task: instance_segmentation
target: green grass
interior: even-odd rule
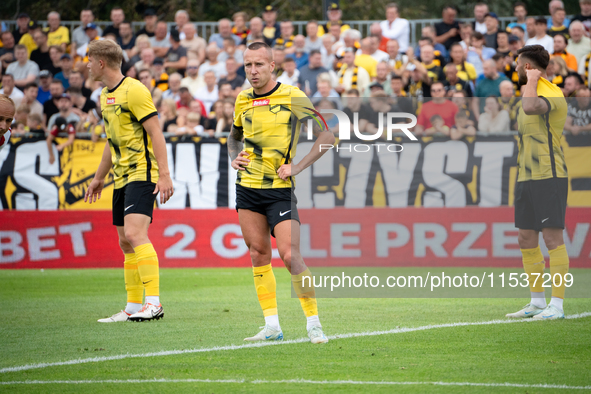
[[[155,392],[341,392],[529,392],[552,392],[552,389],[507,387],[503,388],[419,385],[401,386],[320,385],[285,383],[252,384],[253,380],[286,380],[290,379],[367,381],[509,383],[587,386],[591,384],[591,317],[570,320],[457,327],[384,335],[331,340],[326,346],[304,343],[120,360],[51,367],[0,374],[0,382],[34,380],[177,379],[244,379],[248,383],[155,383],[141,386],[142,391]],[[95,319],[113,314],[124,306],[125,294],[121,270],[0,270],[0,303],[3,313],[0,329],[0,368],[73,359],[243,344],[243,337],[255,334],[264,321],[254,292],[251,269],[161,269],[161,293],[166,317],[158,322],[99,324]],[[342,299],[319,299],[320,317],[326,333],[330,335],[447,323],[488,321],[502,318],[506,312],[516,310],[528,301],[521,299]],[[275,269],[281,323],[286,339],[305,338],[305,320],[298,301],[290,297],[290,279],[286,269]],[[115,384],[90,384],[77,385],[55,384],[0,386],[1,392],[128,392],[139,387],[131,383]],[[591,311],[590,299],[567,299],[565,306],[567,315]],[[586,270],[570,270],[586,276]]]

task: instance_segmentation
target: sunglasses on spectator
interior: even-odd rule
[[[199,67],[193,66],[188,66],[187,69],[196,69]]]
[[[431,92],[441,92],[444,90],[442,89],[431,89]]]

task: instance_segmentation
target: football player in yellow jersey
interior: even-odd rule
[[[517,69],[521,85],[525,85],[521,110],[518,116],[519,146],[518,161],[518,176],[515,194],[515,225],[519,230],[518,239],[522,254],[523,265],[529,279],[531,295],[531,302],[518,312],[507,314],[510,318],[530,318],[545,320],[564,318],[563,303],[565,291],[565,279],[569,266],[569,259],[563,238],[568,187],[567,170],[560,142],[567,116],[567,104],[562,92],[558,87],[547,80],[545,71],[549,61],[549,53],[541,45],[530,45],[518,50]],[[538,244],[540,230],[550,255],[550,272],[552,279],[552,301],[547,306],[543,286],[545,261]]]
[[[108,141],[96,173],[85,195],[85,201],[94,202],[100,197],[104,186],[104,178],[113,167],[115,187],[113,194],[113,223],[117,229],[120,246],[125,256],[124,267],[124,276],[127,293],[127,305],[125,309],[108,318],[98,320],[102,323],[159,319],[163,316],[163,310],[159,297],[159,278],[158,257],[148,237],[148,229],[151,222],[156,195],[160,191],[160,203],[164,203],[173,195],[173,184],[168,170],[165,140],[159,125],[157,114],[150,93],[142,83],[134,79],[123,76],[121,70],[123,55],[122,49],[110,39],[89,42],[88,57],[89,76],[94,80],[103,82],[105,86],[101,94],[101,109]],[[145,290],[145,305],[141,306]]]
[[[307,318],[307,332],[312,343],[326,343],[329,339],[324,335],[319,319],[314,287],[303,283],[302,277],[312,277],[301,256],[299,248],[300,226],[296,205],[297,201],[293,192],[293,177],[308,167],[322,156],[325,150],[320,150],[320,144],[334,144],[334,135],[326,130],[316,130],[318,137],[311,151],[298,164],[292,163],[299,135],[299,124],[309,116],[297,108],[314,107],[304,93],[295,87],[275,82],[271,77],[275,65],[271,48],[265,43],[257,42],[249,45],[244,54],[245,73],[253,88],[241,92],[236,101],[234,122],[228,142],[228,149],[233,168],[237,170],[236,203],[241,229],[252,260],[255,286],[265,319],[265,327],[257,335],[244,339],[248,341],[283,340],[283,334],[279,324],[276,295],[276,283],[271,264],[272,252],[270,234],[275,237],[279,254],[292,276],[292,284]],[[304,105],[291,105],[298,101]]]

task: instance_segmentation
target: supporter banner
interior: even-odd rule
[[[301,251],[309,266],[340,266],[375,267],[428,266],[521,267],[521,256],[517,243],[517,232],[513,224],[513,209],[509,207],[490,208],[469,207],[465,208],[403,208],[399,209],[377,208],[353,209],[338,208],[327,210],[301,209],[300,214],[302,222]],[[6,211],[1,214],[0,229],[0,268],[71,268],[122,267],[123,255],[118,245],[116,229],[112,226],[110,213],[103,211],[54,211],[39,213],[35,211]],[[250,260],[248,250],[242,238],[236,211],[231,209],[185,210],[156,211],[149,235],[158,253],[162,267],[250,267]],[[567,208],[565,240],[572,268],[591,268],[591,208]]]
[[[392,142],[402,145],[403,151],[395,154],[390,143],[359,144],[347,141],[330,150],[310,169],[298,175],[296,192],[301,208],[329,208],[342,206],[347,208],[424,206],[429,207],[457,207],[470,206],[493,207],[513,204],[513,192],[517,174],[517,136],[500,137],[470,137],[455,141],[447,138],[426,137],[414,142],[399,138]],[[102,198],[98,203],[91,206],[83,202],[84,193],[95,173],[106,141],[76,140],[74,145],[58,153],[54,146],[56,162],[49,164],[46,140],[13,138],[9,147],[0,151],[0,209],[19,210],[45,210],[110,209],[113,185],[112,173],[108,176]],[[169,165],[176,190],[172,199],[161,208],[165,209],[235,207],[235,171],[230,168],[225,141],[199,138],[181,139],[173,137],[167,139]],[[563,146],[569,171],[569,206],[591,206],[591,135],[568,136],[563,139]],[[311,149],[312,142],[298,143],[297,162]]]

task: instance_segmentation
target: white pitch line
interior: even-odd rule
[[[300,384],[323,385],[419,385],[452,386],[491,387],[535,388],[548,389],[590,390],[591,386],[577,386],[546,384],[499,383],[457,382],[445,382],[441,381],[431,382],[385,381],[378,381],[328,380],[319,381],[302,379],[282,380],[256,380],[234,379],[147,379],[143,380],[135,379],[122,380],[110,379],[105,380],[36,380],[0,382],[0,385],[36,385],[59,384],[70,384],[74,385],[87,384],[139,384],[162,383],[219,383],[242,384]]]
[[[79,359],[75,359],[66,361],[31,364],[11,367],[7,367],[0,369],[0,373],[16,372],[35,369],[41,369],[56,366],[75,365],[88,363],[112,361],[131,358],[144,358],[185,354],[212,352],[217,351],[236,350],[271,346],[286,345],[290,344],[308,342],[309,338],[299,338],[301,339],[278,341],[259,342],[240,345],[216,346],[218,347],[165,351],[137,354],[127,354]],[[532,319],[517,319],[515,320],[496,320],[481,322],[466,322],[431,325],[407,328],[397,328],[392,330],[354,333],[341,334],[329,336],[330,340],[395,334],[443,328],[470,326],[532,322]],[[567,316],[566,319],[577,319],[591,316],[591,311]]]

